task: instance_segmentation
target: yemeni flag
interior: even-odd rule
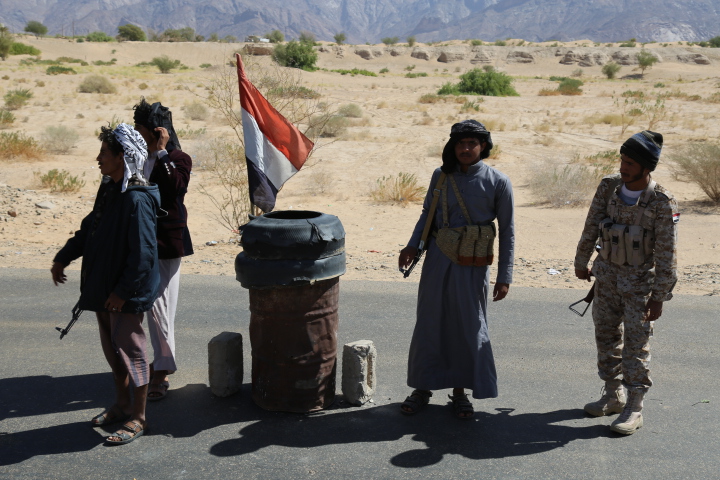
[[[245,73],[241,55],[236,55],[246,160],[248,171],[248,178],[250,201],[265,213],[274,210],[278,189],[302,167],[314,145],[310,140],[276,110],[251,83]]]

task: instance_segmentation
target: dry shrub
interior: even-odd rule
[[[715,203],[720,203],[720,145],[711,143],[691,143],[681,146],[675,153],[670,155],[672,171],[678,180],[694,183]]]
[[[23,158],[27,160],[34,160],[39,159],[43,156],[44,152],[42,148],[35,139],[22,132],[0,132],[0,160],[4,160],[18,158]]]
[[[331,171],[318,169],[317,168],[312,171],[309,179],[309,183],[311,191],[315,194],[320,193],[322,194],[327,193],[331,186],[335,182],[335,177]]]
[[[447,96],[443,96],[434,94],[423,94],[418,100],[419,103],[427,104],[444,103]]]
[[[386,203],[399,203],[405,205],[410,202],[415,202],[423,200],[425,191],[424,187],[418,185],[418,179],[414,174],[401,172],[396,176],[384,176],[376,181],[376,183],[370,193],[371,196],[374,201]]]
[[[548,162],[535,167],[529,185],[533,194],[537,199],[539,203],[549,204],[554,207],[580,207],[587,206],[592,199],[592,195],[602,177],[612,172],[612,166],[561,165],[553,165]]]
[[[506,127],[506,123],[493,119],[483,119],[479,121],[481,121],[486,127],[489,131],[505,131]]]
[[[79,135],[72,129],[63,125],[59,125],[55,126],[47,126],[41,136],[42,146],[48,151],[55,154],[68,154],[72,148],[76,145],[79,140]]]
[[[427,157],[436,158],[441,158],[444,146],[445,145],[443,145],[439,143],[433,143],[427,150],[426,155]]]
[[[381,101],[377,104],[377,108],[379,109],[386,108],[388,107],[388,103],[385,101]]]
[[[91,93],[112,94],[117,92],[116,88],[106,77],[99,75],[88,75],[78,87],[78,91],[81,93]]]
[[[548,147],[554,144],[555,142],[555,138],[551,136],[543,135],[535,139],[535,143],[538,144]]]
[[[428,126],[433,124],[433,118],[428,115],[425,115],[419,119],[415,124],[418,125]]]
[[[550,124],[546,122],[540,124],[535,127],[535,131],[537,132],[546,133],[550,131]]]
[[[495,160],[499,158],[502,153],[502,149],[501,148],[498,144],[494,144],[492,150],[491,149],[489,156],[486,158]]]
[[[67,170],[61,170],[53,169],[42,175],[40,172],[34,172],[35,177],[38,178],[41,184],[44,188],[48,188],[51,192],[66,193],[74,193],[80,190],[86,183],[86,182],[77,176],[72,176]]]
[[[32,93],[29,89],[16,89],[12,90],[8,90],[3,97],[5,101],[5,110],[17,110],[21,108],[26,105],[30,98],[34,97]]]
[[[585,117],[583,121],[584,123],[593,125],[598,124],[604,124],[614,126],[621,126],[623,119],[622,115],[616,114],[604,114],[600,116],[597,115]]]
[[[326,138],[339,137],[345,133],[349,125],[348,119],[342,116],[334,115],[326,112],[325,114],[317,115],[310,118],[310,126],[306,133],[310,137],[322,137]]]
[[[544,88],[538,92],[538,96],[557,96],[561,95],[561,92],[556,89],[552,89]]]
[[[208,189],[208,184],[202,183],[198,186],[198,191],[209,199],[217,209],[213,214],[216,220],[231,231],[237,231],[240,226],[248,222],[248,215],[251,211],[249,196],[247,167],[245,159],[245,152],[243,146],[217,139],[197,150],[202,153],[197,165],[209,173],[211,178],[220,186],[220,193],[215,193]]]
[[[363,118],[351,119],[349,120],[352,127],[361,127],[372,126],[372,122],[370,118],[364,117]]]
[[[358,118],[362,117],[362,109],[358,105],[354,104],[347,104],[340,107],[337,112],[337,115],[344,117],[351,118]]]
[[[202,121],[206,120],[208,116],[208,109],[201,103],[196,101],[184,107],[185,112],[191,120],[195,120]]]

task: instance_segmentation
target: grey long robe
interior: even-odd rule
[[[489,268],[454,265],[436,246],[431,236],[422,271],[418,292],[417,319],[410,347],[408,366],[408,385],[412,388],[427,390],[451,388],[470,388],[477,399],[497,397],[497,378],[487,325],[487,302],[489,287]],[[469,167],[466,174],[458,170],[453,174],[471,218],[475,224],[486,225],[497,219],[499,249],[496,253],[498,283],[511,283],[514,251],[514,215],[512,186],[508,177],[481,161]],[[442,171],[438,167],[433,174],[422,212],[408,245],[418,247],[432,199],[432,192]],[[448,179],[447,192],[449,227],[458,227],[466,225],[470,222],[464,217]],[[442,201],[440,197],[433,222],[438,229],[443,226]]]

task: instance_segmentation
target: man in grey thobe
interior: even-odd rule
[[[433,390],[454,388],[450,396],[456,417],[470,419],[475,412],[463,389],[470,388],[474,399],[497,397],[497,378],[487,325],[487,300],[490,276],[488,266],[466,266],[453,263],[438,247],[431,236],[422,272],[418,292],[417,319],[410,348],[408,366],[408,386],[415,389],[401,406],[403,414],[414,414],[429,402]],[[399,268],[406,268],[415,256],[431,205],[433,191],[442,172],[453,176],[471,219],[465,219],[453,189],[445,181],[448,214],[447,225],[452,228],[471,224],[487,225],[497,219],[499,247],[497,279],[493,291],[493,301],[500,301],[507,295],[512,278],[514,247],[514,212],[512,188],[509,178],[482,161],[488,157],[493,145],[490,134],[482,124],[473,120],[467,120],[453,125],[449,140],[443,151],[443,166],[434,172],[420,217],[408,245],[400,253]],[[444,226],[443,209],[438,201],[433,223],[434,230]]]

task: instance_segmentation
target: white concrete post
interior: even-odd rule
[[[342,391],[346,401],[352,404],[361,405],[369,401],[375,393],[376,385],[376,363],[377,353],[372,341],[368,340],[362,340],[345,344],[343,350],[342,385]]]
[[[239,391],[243,382],[243,355],[242,336],[240,333],[228,332],[223,332],[212,339],[208,344],[208,358],[210,387],[213,394],[220,397],[227,397]]]

